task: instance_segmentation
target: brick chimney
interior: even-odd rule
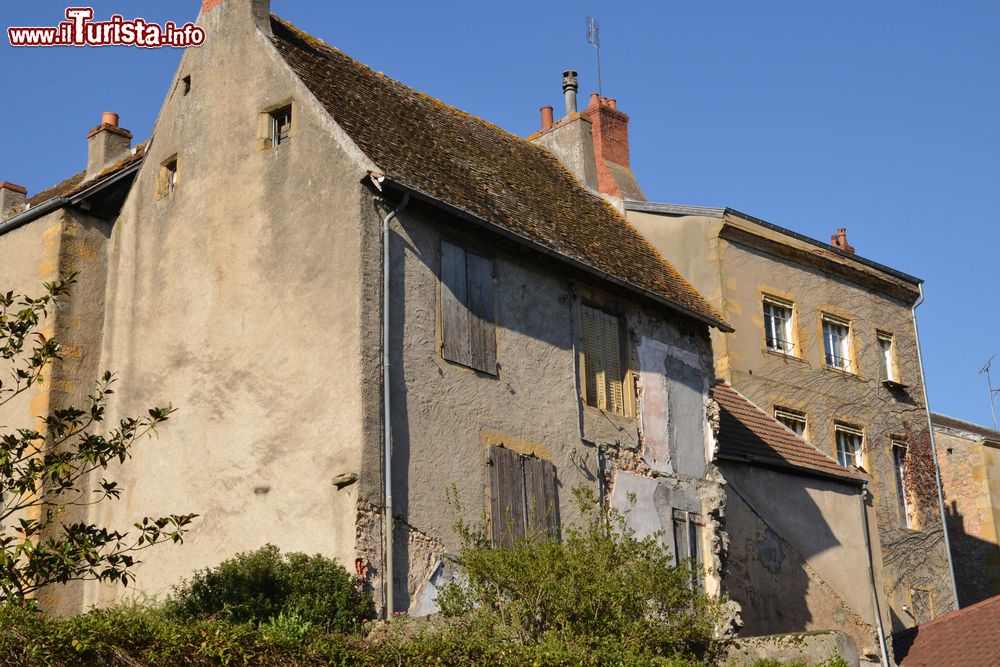
[[[838,249],[848,253],[855,254],[855,248],[847,243],[846,231],[847,232],[846,228],[839,228],[836,234],[833,234],[831,238],[831,245]]]
[[[577,71],[567,69],[563,74],[562,89],[565,97],[566,115],[554,123],[551,119],[551,107],[542,107],[542,129],[527,138],[549,149],[577,178],[584,187],[615,200],[629,199],[646,200],[643,192],[630,168],[628,126],[629,116],[617,108],[617,101],[592,94],[587,107],[577,112]]]
[[[24,187],[4,181],[0,183],[0,221],[6,220],[21,212],[24,208],[27,191]]]
[[[118,114],[111,112],[103,112],[101,123],[87,134],[88,142],[88,159],[86,172],[84,180],[88,180],[98,175],[104,170],[130,154],[132,134],[127,130],[120,128]]]

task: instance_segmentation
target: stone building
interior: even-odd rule
[[[933,412],[932,420],[945,504],[945,514],[949,535],[959,603],[964,607],[1000,594],[1000,477],[1000,432],[968,422]]]
[[[715,441],[710,329],[731,330],[716,310],[608,203],[584,189],[550,152],[387,78],[270,14],[267,0],[205,0],[199,23],[206,31],[205,45],[185,51],[147,145],[128,165],[131,186],[83,244],[60,244],[86,282],[50,326],[55,336],[75,338],[73,360],[31,398],[33,415],[65,403],[103,368],[116,370],[121,380],[107,416],[113,420],[168,402],[180,409],[153,441],[140,443],[133,461],[109,473],[126,489],[121,502],[94,507],[88,519],[114,527],[128,527],[138,514],[197,512],[200,516],[182,546],[166,546],[144,553],[136,584],[146,592],[159,593],[196,569],[265,544],[335,557],[369,581],[384,611],[432,609],[434,588],[448,574],[441,555],[458,547],[457,519],[475,522],[486,512],[492,537],[500,543],[534,530],[554,531],[578,518],[570,490],[584,484],[618,507],[635,497],[634,524],[661,534],[677,555],[694,557],[709,591],[719,590],[722,481],[712,463]],[[61,233],[43,212],[60,199],[45,193],[0,238],[0,284],[29,292],[37,280],[63,267],[49,251]],[[50,607],[69,612],[115,600],[122,590],[90,584],[52,592]]]
[[[883,577],[892,633],[955,609],[955,596],[930,438],[914,312],[921,299],[921,280],[856,255],[841,229],[829,245],[733,210],[626,201],[627,218],[721,311],[736,331],[712,333],[717,376],[841,464],[861,469],[870,477]]]

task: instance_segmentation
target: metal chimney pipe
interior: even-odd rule
[[[577,113],[577,95],[578,87],[577,72],[573,70],[567,70],[563,72],[563,82],[562,86],[565,98],[566,116]]]

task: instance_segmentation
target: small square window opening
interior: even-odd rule
[[[281,145],[286,144],[290,141],[290,136],[292,120],[292,106],[288,106],[271,112],[271,132],[272,146],[276,147]]]

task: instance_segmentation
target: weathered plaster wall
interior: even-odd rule
[[[135,460],[111,472],[127,490],[120,503],[99,508],[93,519],[127,527],[139,516],[188,511],[201,514],[183,545],[165,545],[144,553],[137,588],[155,594],[193,571],[270,542],[282,548],[332,556],[354,569],[358,484],[337,491],[331,480],[337,474],[361,471],[362,385],[361,194],[367,166],[250,20],[249,2],[224,2],[201,17],[208,36],[204,46],[186,51],[157,122],[144,164],[113,231],[109,259],[108,306],[101,366],[118,371],[121,379],[110,417],[141,414],[150,406],[170,403],[179,409],[155,439],[138,444]],[[291,142],[274,150],[262,142],[260,113],[291,101],[294,112]],[[157,187],[159,167],[176,153],[178,162],[177,190],[165,197]],[[85,602],[109,602],[124,591],[92,587]],[[191,76],[191,91],[185,94],[180,78]]]
[[[865,431],[864,465],[872,480],[880,545],[884,560],[884,580],[895,631],[914,625],[914,618],[902,608],[912,608],[911,588],[931,590],[936,615],[952,610],[954,603],[941,519],[936,499],[917,508],[919,531],[901,527],[892,464],[891,442],[895,437],[914,443],[927,428],[927,414],[920,376],[910,303],[819,268],[816,247],[726,213],[724,219],[629,212],[629,219],[720,311],[736,332],[713,336],[718,374],[766,412],[778,405],[807,413],[807,439],[835,457],[834,420],[861,425]],[[794,302],[794,355],[788,356],[766,350],[761,296],[766,294]],[[849,319],[852,324],[851,356],[855,360],[856,372],[848,373],[825,368],[821,316],[823,312]],[[893,334],[900,381],[909,387],[893,392],[880,384],[875,329]],[[722,225],[749,230],[769,244],[787,245],[811,260],[809,266],[729,239]],[[890,286],[898,293],[900,281],[893,279]],[[706,267],[697,268],[699,258],[707,258]],[[712,263],[719,267],[717,275],[707,266]]]
[[[602,472],[606,477],[603,493],[622,470],[652,479],[655,471],[644,463],[638,418],[612,415],[580,403],[577,373],[580,299],[614,311],[625,318],[630,359],[636,359],[641,342],[669,347],[673,354],[659,358],[659,367],[645,370],[667,376],[667,395],[674,403],[669,454],[679,471],[677,478],[663,483],[672,493],[668,503],[700,512],[717,510],[721,492],[704,501],[705,476],[706,432],[710,432],[707,393],[711,357],[705,327],[682,318],[671,318],[559,272],[556,264],[503,245],[485,234],[445,218],[407,210],[393,226],[392,265],[391,354],[403,362],[393,368],[394,501],[401,533],[396,541],[396,608],[408,609],[419,586],[436,570],[440,553],[459,547],[454,525],[459,518],[475,523],[483,521],[488,485],[487,446],[496,444],[552,461],[557,468],[560,515],[564,525],[580,519],[571,499],[571,489],[581,484],[597,489]],[[498,375],[482,374],[444,360],[439,353],[438,279],[441,238],[494,258]],[[651,496],[635,513],[657,513]],[[448,504],[447,492],[452,491],[463,509]],[[423,605],[423,596],[416,596],[417,607]],[[687,361],[674,362],[679,354]]]
[[[878,655],[871,581],[869,576],[861,511],[860,487],[726,461],[719,466],[726,481],[727,505],[725,528],[730,538],[724,588],[742,607],[742,636],[830,629],[840,630],[852,637],[863,654]],[[874,521],[874,513],[869,507],[870,520]]]
[[[998,512],[1000,508],[1000,451],[973,434],[935,425],[935,437],[945,499],[945,509],[960,604],[964,607],[1000,593],[1000,548],[998,544]]]

